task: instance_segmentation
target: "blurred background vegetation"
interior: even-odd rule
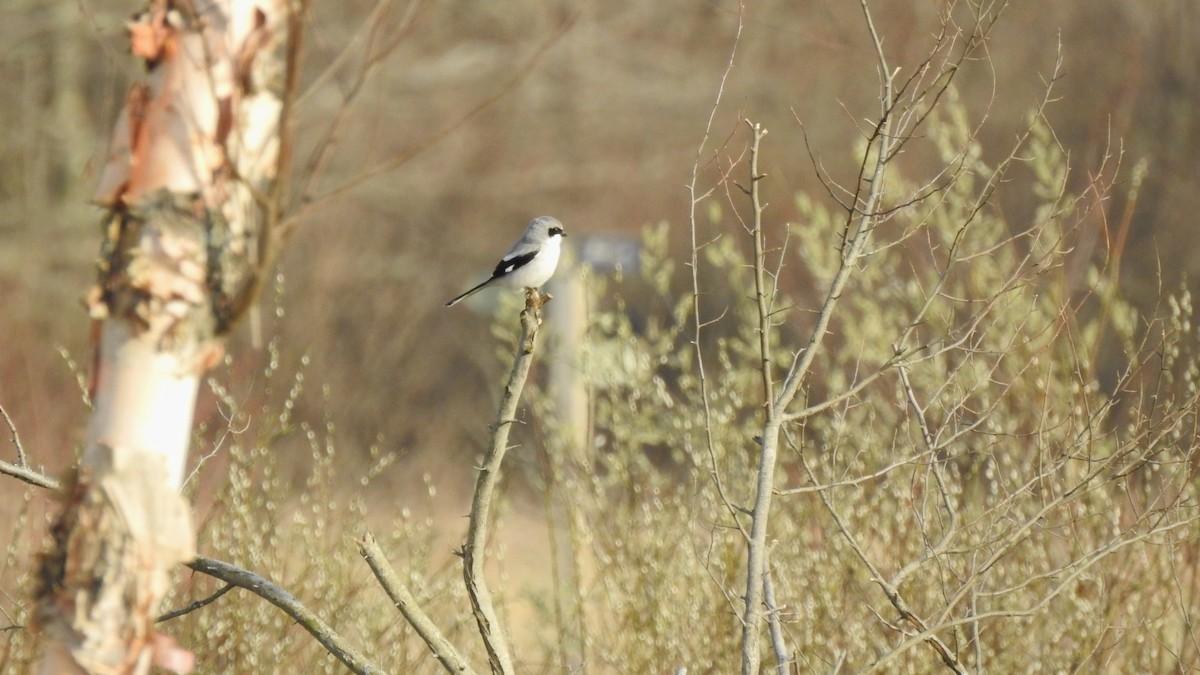
[[[362,169],[428,145],[423,153],[300,216],[300,231],[278,267],[286,280],[281,327],[284,358],[310,354],[314,377],[332,390],[328,402],[300,401],[302,418],[322,419],[327,405],[352,447],[365,448],[377,439],[422,464],[481,447],[477,430],[461,423],[491,410],[492,352],[482,315],[442,311],[441,302],[490,269],[494,257],[534,214],[560,216],[571,234],[638,233],[647,225],[668,222],[673,247],[683,242],[689,173],[737,24],[736,2],[506,3],[502,8],[438,1],[390,7],[375,27],[397,47],[375,67],[339,130],[340,139],[313,195],[338,186]],[[84,409],[61,351],[86,364],[88,332],[79,299],[92,277],[98,211],[87,203],[116,113],[137,67],[125,51],[123,21],[138,5],[108,0],[56,3],[15,0],[0,8],[4,37],[0,60],[6,94],[0,104],[0,293],[5,332],[0,357],[0,400],[50,470],[65,468]],[[1124,166],[1150,161],[1140,199],[1132,208],[1121,286],[1144,307],[1154,303],[1159,289],[1199,275],[1193,223],[1200,195],[1193,187],[1200,159],[1200,8],[1187,0],[1012,3],[991,42],[994,78],[982,67],[957,80],[965,102],[977,116],[995,92],[983,147],[1004,147],[1039,92],[1062,41],[1065,75],[1048,115],[1082,182],[1110,144],[1125,148]],[[845,173],[857,121],[874,112],[875,73],[855,3],[761,1],[746,5],[745,31],[714,132],[724,138],[742,110],[774,132],[765,158],[780,189],[812,191],[817,186],[796,120],[803,121],[813,147],[834,174]],[[373,3],[314,3],[303,79],[311,85],[298,110],[295,197],[307,186],[309,151],[327,132],[362,67]],[[924,51],[940,1],[877,7],[887,49],[902,63]],[[1104,209],[1106,236],[1113,240],[1127,213],[1119,193]],[[431,138],[494,95],[501,98],[431,145]],[[772,216],[781,222],[798,219],[789,199],[775,199]],[[233,345],[239,367],[254,369],[245,347]],[[1018,201],[1003,205],[1018,220],[1030,207]],[[345,49],[351,52],[330,75],[318,79]],[[210,398],[199,419],[220,419]]]
[[[362,498],[384,507],[376,522],[428,539],[408,553],[438,571],[461,536],[475,454],[483,447],[503,367],[488,313],[444,310],[441,303],[481,277],[532,215],[555,214],[576,242],[592,234],[638,238],[652,225],[661,254],[649,257],[648,279],[591,280],[619,285],[622,301],[608,328],[651,343],[646,353],[675,350],[679,336],[661,335],[685,293],[687,268],[669,261],[687,254],[687,186],[708,115],[737,31],[739,6],[732,2],[367,3],[314,1],[306,44],[302,98],[297,109],[292,211],[299,229],[278,265],[278,280],[255,320],[230,345],[231,360],[199,402],[197,458],[217,449],[193,482],[200,520],[231,511],[226,473],[269,447],[273,465],[250,470],[251,485],[275,485],[274,504],[294,506],[316,477],[333,486],[298,526],[341,538],[328,504]],[[1096,205],[1076,242],[1076,261],[1106,261],[1132,306],[1147,314],[1161,304],[1161,293],[1198,278],[1193,218],[1200,206],[1194,179],[1200,170],[1200,6],[1189,0],[1014,2],[990,39],[987,61],[971,63],[955,83],[968,116],[989,121],[980,138],[985,159],[1003,156],[1043,90],[1061,46],[1064,74],[1047,117],[1073,168],[1069,191],[1085,191],[1093,178],[1117,181],[1112,198]],[[79,299],[92,278],[99,212],[87,202],[113,121],[137,67],[126,52],[122,20],[141,7],[113,0],[62,3],[10,0],[0,10],[0,64],[5,92],[0,108],[0,396],[34,461],[53,474],[70,466],[86,411],[79,385],[89,357],[88,324]],[[741,113],[772,130],[763,161],[775,194],[769,214],[776,223],[803,223],[812,213],[792,194],[822,195],[806,143],[834,177],[851,177],[858,124],[877,113],[874,59],[856,2],[748,1],[735,64],[713,126],[716,143],[738,132]],[[943,2],[882,3],[874,10],[885,47],[898,64],[915,64],[925,52]],[[208,543],[250,567],[269,567],[282,583],[301,576],[334,599],[353,597],[287,566],[290,556],[257,552],[245,543],[272,530],[278,518],[254,524],[236,545],[212,533]],[[537,489],[508,514],[509,560],[538,559],[553,545],[544,533]],[[20,568],[22,552],[40,549],[42,501],[27,494],[0,507],[34,521],[9,520],[22,531],[8,566]],[[1007,223],[1024,223],[1039,206],[1027,190],[1009,190],[995,202]],[[533,451],[516,455],[518,486],[537,487],[547,468]],[[1094,372],[1110,384],[1127,364],[1116,344],[1101,349]],[[799,267],[780,284],[804,305],[812,282]],[[1107,151],[1123,151],[1122,173],[1096,177]],[[628,619],[647,607],[612,593],[612,603]],[[391,453],[397,460],[364,489],[362,476]],[[668,440],[653,434],[630,445],[669,453]],[[338,471],[321,468],[324,446],[337,447]],[[535,427],[520,438],[533,448],[549,443]],[[688,617],[725,610],[697,600]],[[709,656],[678,652],[671,655],[700,664]],[[1128,199],[1132,180],[1144,176],[1136,200]],[[21,495],[21,487],[5,480],[0,493]],[[663,612],[682,606],[656,597]],[[621,565],[631,549],[610,552]],[[664,665],[650,659],[636,673]]]

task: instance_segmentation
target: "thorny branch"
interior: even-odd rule
[[[62,486],[61,482],[39,471],[29,468],[28,459],[15,424],[5,409],[0,405],[0,413],[9,429],[11,440],[16,450],[17,460],[16,464],[0,460],[0,474],[8,475],[31,485],[55,491],[61,490]]]

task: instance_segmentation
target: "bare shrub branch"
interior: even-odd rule
[[[770,332],[774,313],[763,287],[767,270],[761,238],[763,210],[758,192],[759,171],[752,167],[749,190],[753,222],[748,228],[753,238],[760,369],[766,394],[747,562],[743,617],[742,674],[755,675],[759,669],[759,634],[768,527],[782,424],[802,422],[816,414],[854,405],[869,385],[883,381],[884,375],[898,367],[904,395],[918,423],[925,448],[910,457],[929,462],[932,489],[942,507],[938,534],[921,560],[938,560],[958,534],[958,513],[946,478],[936,455],[939,444],[904,369],[907,363],[933,362],[958,349],[970,349],[987,331],[985,324],[1006,301],[1006,289],[1018,289],[1027,284],[1031,265],[1015,264],[1007,285],[976,301],[981,305],[960,328],[913,349],[908,340],[925,322],[936,300],[969,301],[946,296],[943,290],[958,266],[981,253],[960,251],[968,226],[976,220],[1041,115],[1040,107],[1029,128],[994,172],[949,245],[935,285],[924,293],[926,299],[892,346],[892,356],[848,387],[798,412],[788,411],[818,357],[840,299],[852,279],[873,255],[895,246],[919,230],[920,225],[908,227],[877,245],[869,244],[876,232],[899,214],[921,208],[935,214],[940,202],[948,199],[949,189],[968,175],[968,146],[960,144],[953,157],[924,184],[909,188],[890,174],[901,152],[941,105],[961,64],[982,45],[1000,12],[972,5],[974,23],[964,28],[955,23],[953,2],[944,15],[942,29],[925,61],[904,81],[896,82],[900,69],[891,67],[866,0],[861,1],[862,14],[875,51],[880,85],[880,115],[868,133],[854,184],[848,188],[824,179],[827,191],[845,210],[840,256],[805,345],[794,352],[777,392],[772,391]],[[835,524],[901,617],[922,632],[926,625],[899,593],[899,582],[922,563],[916,561],[902,569],[891,583],[879,570],[826,493],[827,487],[817,491]],[[1025,258],[1033,267],[1055,259],[1063,234],[1041,243],[1042,229],[1034,226],[1027,232],[1032,244]],[[954,650],[934,634],[926,639],[944,665],[954,672],[966,672]],[[814,485],[849,484],[858,478],[821,481],[809,468],[803,453],[796,451]],[[755,168],[760,132],[754,127],[750,164]],[[1053,325],[1027,339],[1029,344],[1056,334]],[[889,181],[907,196],[893,197]],[[1042,106],[1050,99],[1051,78]],[[1025,345],[1013,343],[1008,349],[1021,350]],[[973,139],[978,126],[966,138]]]
[[[328,651],[353,672],[362,675],[380,674],[385,672],[347,644],[343,637],[286,590],[260,575],[221,561],[199,556],[185,564],[192,569],[249,591],[269,602],[287,614],[318,641]]]
[[[396,607],[413,627],[448,672],[470,675],[474,672],[463,657],[419,606],[415,598],[396,573],[371,533],[367,532],[357,543],[360,553],[368,564],[380,584]]]

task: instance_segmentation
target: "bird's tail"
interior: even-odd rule
[[[445,304],[446,308],[454,305],[466,298],[481,290],[494,280],[494,278],[490,278],[459,295]]]

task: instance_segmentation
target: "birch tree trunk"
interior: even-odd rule
[[[194,536],[189,507],[180,494],[198,386],[205,371],[221,360],[223,337],[250,303],[261,275],[279,164],[287,6],[282,0],[155,0],[129,23],[131,52],[146,63],[146,80],[133,86],[114,131],[95,198],[105,209],[98,280],[88,297],[96,347],[91,386],[93,409],[81,463],[65,490],[63,508],[52,530],[52,549],[42,561],[37,619],[45,638],[42,673],[146,673],[152,662],[183,673],[191,668],[192,655],[154,632],[153,619],[167,585],[169,568],[194,557]]]

